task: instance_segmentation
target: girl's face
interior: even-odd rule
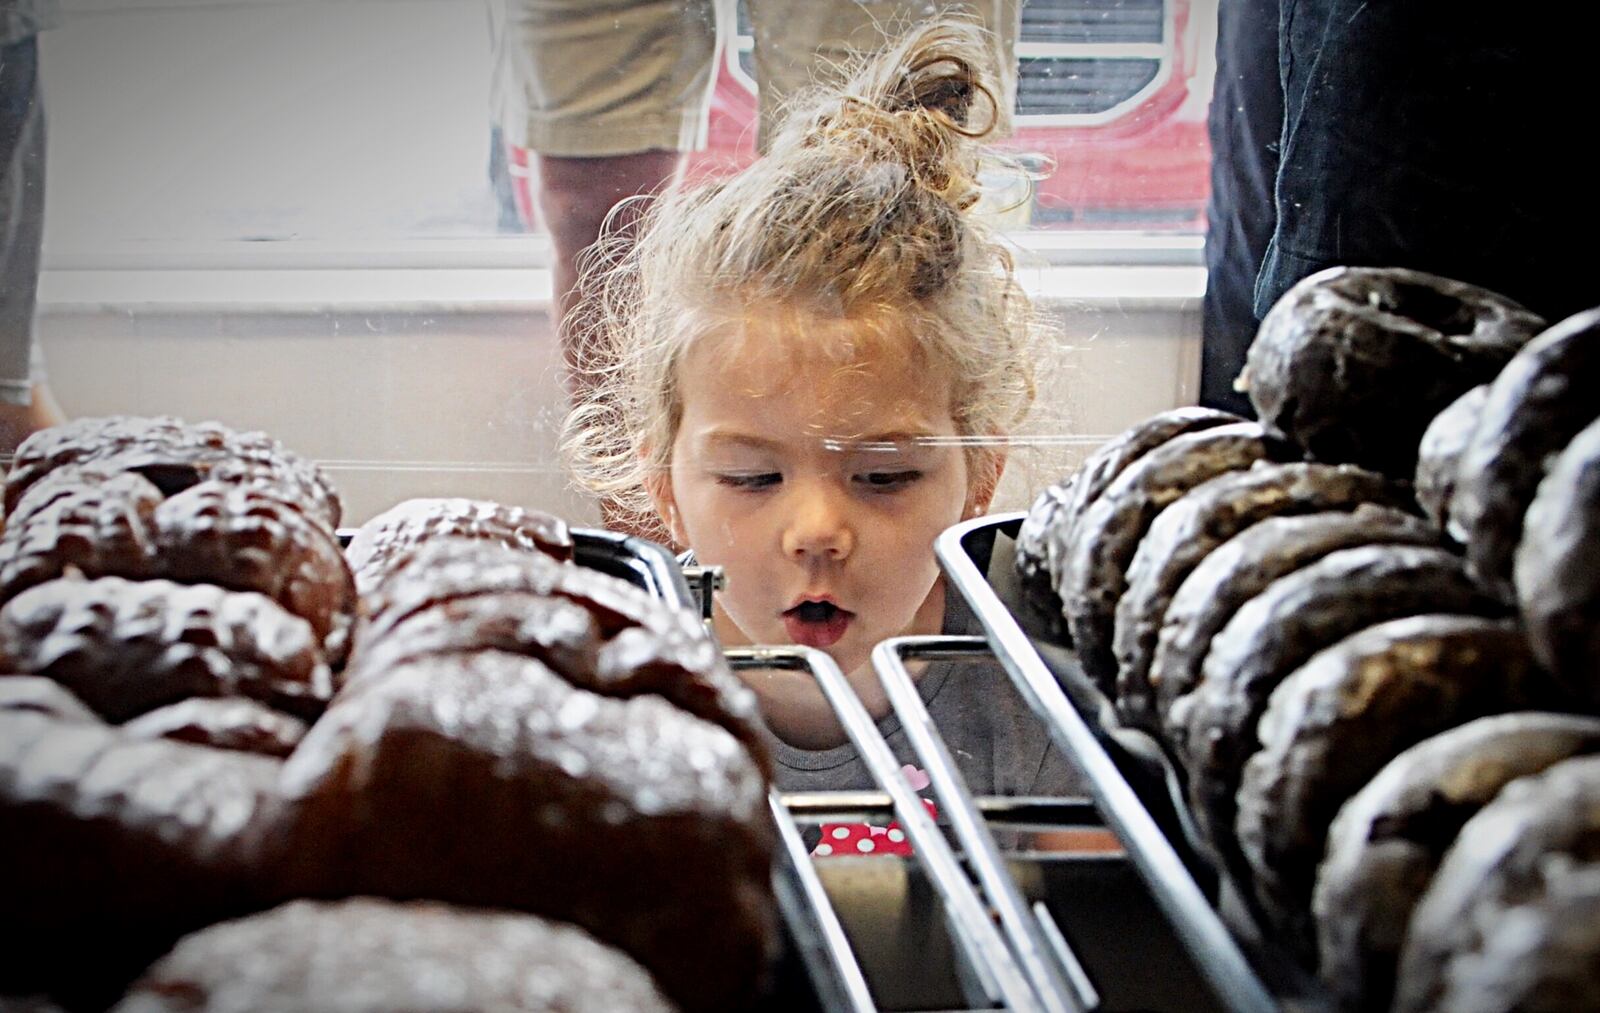
[[[718,631],[726,645],[800,643],[826,650],[847,674],[863,668],[875,643],[893,635],[938,633],[943,617],[942,583],[931,547],[935,536],[953,523],[986,510],[994,483],[974,489],[964,452],[950,437],[956,436],[948,379],[931,374],[908,353],[908,339],[854,322],[778,313],[750,313],[741,323],[698,340],[678,369],[682,412],[667,477],[651,490],[675,539],[694,550],[700,562],[725,568],[728,588],[719,598]],[[855,354],[821,354],[818,349],[861,349]]]

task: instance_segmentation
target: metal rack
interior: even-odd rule
[[[599,529],[574,528],[570,531],[574,545],[574,560],[577,564],[602,571],[640,586],[671,607],[692,610],[699,610],[699,599],[693,592],[674,556],[664,547],[653,541]]]
[[[1203,978],[1122,855],[1034,856],[1001,853],[990,823],[1050,829],[1104,826],[1093,806],[1081,800],[972,796],[921,699],[905,664],[910,661],[994,657],[982,637],[903,637],[880,644],[872,660],[918,763],[925,767],[952,842],[930,817],[904,777],[882,734],[833,662],[822,652],[801,648],[756,648],[726,652],[735,669],[804,669],[816,679],[881,791],[771,794],[770,802],[783,846],[777,881],[779,901],[823,1010],[869,1011],[881,1008],[852,944],[871,943],[848,932],[836,908],[838,902],[860,907],[854,878],[823,880],[842,861],[835,857],[814,863],[801,842],[798,819],[823,814],[848,821],[892,815],[901,821],[915,850],[908,861],[932,883],[954,943],[950,957],[959,973],[961,1009],[1087,1011],[1108,1008],[1205,1010]],[[1087,967],[1067,939],[1073,934],[1097,947],[1098,965],[1120,1002],[1106,1004]],[[1051,906],[1074,920],[1068,928],[1059,924]],[[877,896],[865,902],[892,907],[897,899]],[[950,1002],[893,1008],[949,1009]]]
[[[981,518],[950,528],[935,544],[938,561],[983,628],[984,637],[901,637],[877,645],[871,660],[919,764],[926,772],[950,836],[929,816],[880,731],[832,659],[822,651],[800,647],[745,648],[725,652],[733,669],[804,670],[815,679],[879,790],[870,792],[768,793],[780,845],[774,884],[795,960],[803,969],[805,998],[791,1007],[864,1013],[882,1008],[835,901],[860,881],[845,859],[813,863],[802,836],[801,821],[825,818],[857,822],[891,816],[901,824],[914,851],[905,868],[927,920],[941,920],[949,939],[951,972],[962,1008],[1080,1012],[1103,1009],[1102,994],[1049,904],[1028,896],[1018,879],[1040,872],[1003,853],[990,826],[993,820],[1051,826],[1107,826],[1123,845],[1126,855],[1048,864],[1056,888],[1031,886],[1094,933],[1109,902],[1138,930],[1110,943],[1125,973],[1148,966],[1170,968],[1181,958],[1175,993],[1202,983],[1228,1011],[1262,1011],[1319,1005],[1269,988],[1211,902],[1217,884],[1185,840],[1189,828],[1175,773],[1149,740],[1117,734],[1106,700],[1063,689],[1061,657],[1046,658],[1019,620],[1014,595],[991,584],[985,570],[996,542],[1015,536],[1022,513]],[[1085,772],[1091,787],[1091,802],[975,797],[967,787],[908,673],[907,662],[994,658],[1046,726],[1055,744]],[[651,542],[598,530],[573,529],[575,561],[636,583],[671,605],[709,616],[711,593],[721,590],[720,572],[697,568],[692,582],[669,551]]]
[[[992,656],[986,641],[976,637],[928,636],[891,638],[875,647],[872,662],[917,756],[923,760],[933,788],[981,888],[997,912],[1009,946],[1028,977],[1042,1008],[1080,1013],[1099,1007],[1099,996],[1045,904],[1028,905],[1005,866],[998,845],[925,706],[906,667],[907,660],[978,659]]]
[[[887,794],[912,846],[914,858],[936,889],[961,961],[957,968],[972,1009],[1030,1011],[1061,1008],[1041,1002],[1028,975],[1024,974],[950,846],[910,785],[901,776],[899,765],[874,722],[832,659],[822,651],[800,647],[758,647],[725,652],[734,669],[807,670],[816,680],[879,788]],[[823,958],[813,969],[813,977],[830,983],[818,992],[847,995],[852,1010],[876,1010],[860,968],[807,854],[794,846],[799,840],[799,830],[781,795],[774,793],[771,803],[786,845],[785,853],[815,910],[797,913],[804,920],[815,914],[822,947],[802,947]]]
[[[1217,879],[1185,840],[1189,823],[1174,769],[1147,737],[1125,734],[1109,720],[1110,706],[1060,657],[1045,658],[1050,651],[1022,628],[1018,596],[998,590],[984,570],[997,543],[1014,537],[1024,516],[1021,512],[982,518],[954,526],[936,539],[935,554],[941,566],[983,627],[985,640],[1023,697],[1045,720],[1055,743],[1086,773],[1096,807],[1123,845],[1152,897],[1204,977],[1211,992],[1229,1010],[1265,1013],[1280,1008],[1321,1009],[1324,1000],[1296,969],[1254,948],[1250,960],[1209,895],[1217,891]]]
[[[939,914],[920,909],[908,916],[946,923],[961,1009],[1035,1010],[1070,1013],[1108,1008],[1271,1009],[1276,1004],[1232,1001],[1209,1005],[1204,1000],[1206,975],[1162,907],[1163,891],[1146,889],[1124,855],[1034,859],[1003,854],[990,823],[1051,828],[1103,827],[1104,800],[1016,799],[972,795],[919,694],[906,663],[937,660],[1002,659],[985,637],[936,636],[894,638],[877,646],[871,660],[917,762],[925,771],[950,837],[934,822],[909,784],[882,733],[831,658],[821,651],[797,647],[759,647],[724,652],[735,670],[783,669],[809,672],[816,681],[880,791],[771,794],[768,801],[780,833],[780,854],[774,882],[784,920],[820,1009],[864,1013],[882,1008],[949,1009],[955,1002],[895,1007],[879,1002],[856,948],[873,942],[851,934],[837,906],[906,906],[906,897],[857,896],[863,876],[839,875],[840,858],[813,862],[801,837],[800,820],[821,815],[855,823],[891,815],[901,823],[913,848],[907,872],[930,885]],[[1068,936],[1074,935],[1097,949],[1097,965],[1122,1003],[1108,1003]],[[1052,736],[1070,756],[1076,754],[1051,725]],[[1051,717],[1023,691],[1044,721]],[[1149,975],[1157,982],[1127,982]],[[1075,922],[1064,928],[1057,914]]]

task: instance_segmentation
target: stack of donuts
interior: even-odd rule
[[[14,941],[0,972],[0,993],[67,1008],[153,1011],[247,1009],[732,1009],[758,1002],[777,940],[770,886],[769,760],[757,732],[757,706],[693,615],[672,610],[635,586],[573,563],[573,536],[558,518],[464,498],[409,501],[369,522],[341,549],[339,497],[316,467],[264,435],[169,419],[83,419],[33,437],[21,447],[6,483],[0,566],[0,884]]]
[[[1036,500],[1019,533],[1017,563],[1027,608],[1053,639],[1071,647],[1107,723],[1153,737],[1182,776],[1199,847],[1245,900],[1251,929],[1320,975],[1342,1009],[1600,1009],[1600,755],[1600,661],[1600,348],[1600,309],[1550,325],[1508,299],[1471,285],[1403,269],[1334,268],[1301,281],[1264,318],[1241,378],[1261,422],[1194,407],[1158,414],[1114,439]]]

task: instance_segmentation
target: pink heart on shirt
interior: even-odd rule
[[[910,764],[902,765],[901,773],[909,785],[915,790],[920,791],[928,787],[931,781],[926,772]]]

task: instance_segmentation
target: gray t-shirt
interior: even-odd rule
[[[1051,742],[1045,724],[1024,701],[997,662],[985,661],[930,662],[918,683],[919,695],[971,792],[976,795],[1032,795],[1055,796],[1088,794],[1084,776]],[[877,787],[852,744],[824,750],[797,749],[771,736],[777,789],[786,791],[870,790]],[[944,634],[977,635],[982,630],[959,593],[947,584]],[[878,722],[878,727],[900,763],[916,766],[907,736],[893,712]],[[913,777],[913,785],[922,788],[921,777]]]

